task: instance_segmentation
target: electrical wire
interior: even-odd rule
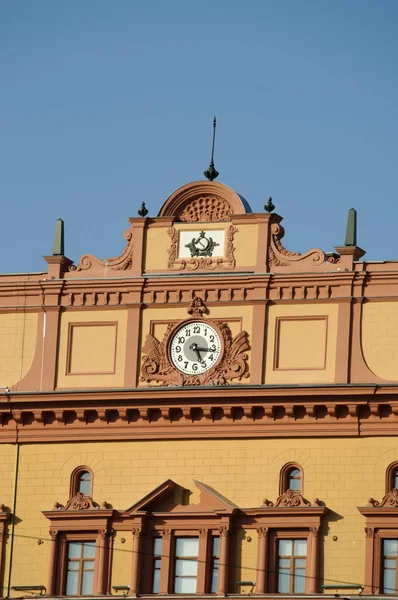
[[[315,580],[319,585],[328,583],[331,585],[335,585],[338,587],[346,585],[351,588],[355,585],[358,589],[364,588],[365,584],[361,583],[342,581],[340,580],[317,577],[312,577],[308,575],[303,575],[295,574],[294,576],[300,577],[306,580]],[[225,563],[218,563],[229,568],[236,568],[248,571],[258,572],[257,567],[250,566],[247,564],[237,564],[230,562]],[[50,538],[41,538],[37,536],[32,536],[20,534],[15,534],[15,538],[31,539],[44,542],[57,543],[57,541]],[[113,553],[117,552],[131,554],[131,555],[137,552],[132,549],[115,548],[113,545],[112,551]],[[261,570],[268,574],[280,574],[278,569],[265,568]],[[140,550],[138,554],[143,557],[154,557],[153,553]],[[190,560],[197,563],[207,564],[207,561],[201,561],[197,558],[184,558],[184,560]],[[170,558],[169,555],[161,554],[156,556],[156,558]],[[381,594],[386,600],[389,595]],[[394,589],[394,591],[389,593],[398,593],[398,589]],[[322,593],[317,594],[311,594],[311,596],[318,595],[326,595]],[[6,586],[0,586],[0,588],[6,589]],[[125,530],[119,533],[127,533]],[[282,595],[279,592],[278,596]]]

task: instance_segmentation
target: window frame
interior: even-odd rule
[[[358,507],[359,512],[366,518],[365,527],[365,579],[364,594],[379,594],[383,595],[382,567],[383,553],[383,541],[386,539],[398,539],[398,530],[396,518],[396,514],[398,505],[398,491],[390,490],[379,503],[371,497],[367,506],[362,507]]]
[[[90,493],[85,495],[89,497],[93,497],[93,491],[94,477],[93,472],[91,468],[85,465],[81,465],[74,469],[71,475],[70,480],[70,488],[69,497],[71,498],[76,495],[79,491],[80,476],[86,472],[90,474]]]
[[[197,535],[179,535],[173,536],[173,550],[172,557],[173,555],[172,572],[172,584],[171,586],[173,595],[191,594],[196,594],[197,592],[199,580],[199,548],[200,542],[199,531]],[[198,551],[197,556],[177,556],[177,544],[178,540],[197,540],[198,544]],[[177,575],[176,573],[178,560],[182,561],[186,560],[194,562],[195,559],[197,567],[197,571],[195,576],[191,576]],[[188,578],[196,578],[196,587],[195,592],[184,592],[186,591],[176,592],[175,590],[177,582],[177,579],[185,579]]]
[[[283,466],[280,472],[279,489],[279,495],[286,493],[289,488],[289,475],[292,470],[297,469],[300,473],[300,488],[292,491],[302,494],[304,493],[304,471],[302,467],[299,463],[295,462],[289,462]]]
[[[264,567],[270,571],[269,584],[268,592],[276,594],[283,593],[278,591],[279,563],[279,540],[305,540],[307,544],[306,569],[305,591],[296,593],[310,593],[310,575],[308,574],[312,550],[311,538],[312,534],[310,529],[290,529],[275,529],[271,531],[270,536],[269,559]],[[296,592],[289,591],[288,594],[292,594]]]
[[[397,473],[398,476],[398,462],[396,461],[395,461],[388,466],[386,470],[386,476],[385,493],[387,494],[393,490],[394,488],[397,489],[394,485],[395,474]]]
[[[94,570],[93,583],[93,592],[86,595],[89,596],[93,596],[98,585],[99,563],[99,557],[98,546],[96,542],[96,537],[95,533],[68,532],[64,532],[60,535],[59,544],[59,555],[57,567],[57,572],[56,585],[57,595],[62,595],[68,597],[74,597],[76,596],[66,594],[68,563],[69,559],[68,554],[69,543],[72,542],[76,543],[93,542],[95,545]],[[84,597],[83,594],[77,594]]]

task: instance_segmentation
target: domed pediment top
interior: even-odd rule
[[[200,181],[189,183],[178,189],[165,201],[158,214],[159,217],[173,217],[183,222],[205,222],[228,221],[232,215],[251,213],[251,209],[247,201],[227,186],[221,183],[212,181]]]

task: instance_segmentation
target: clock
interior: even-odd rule
[[[199,375],[205,373],[215,365],[220,359],[222,352],[222,341],[220,335],[217,331],[214,326],[205,321],[193,320],[186,322],[178,327],[171,336],[170,345],[170,357],[173,364],[178,370],[187,375]]]

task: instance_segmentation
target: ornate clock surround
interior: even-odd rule
[[[224,385],[234,379],[240,380],[248,376],[249,371],[247,350],[250,349],[247,331],[242,331],[233,338],[229,325],[219,320],[209,319],[206,315],[208,311],[201,298],[195,297],[192,301],[188,310],[190,317],[174,324],[169,324],[161,342],[151,333],[147,334],[145,342],[142,348],[141,381],[161,386],[177,386]],[[210,369],[199,375],[187,375],[181,372],[173,365],[170,354],[170,347],[173,336],[181,327],[195,321],[201,321],[214,327],[219,334],[221,343],[221,350],[219,358]]]

